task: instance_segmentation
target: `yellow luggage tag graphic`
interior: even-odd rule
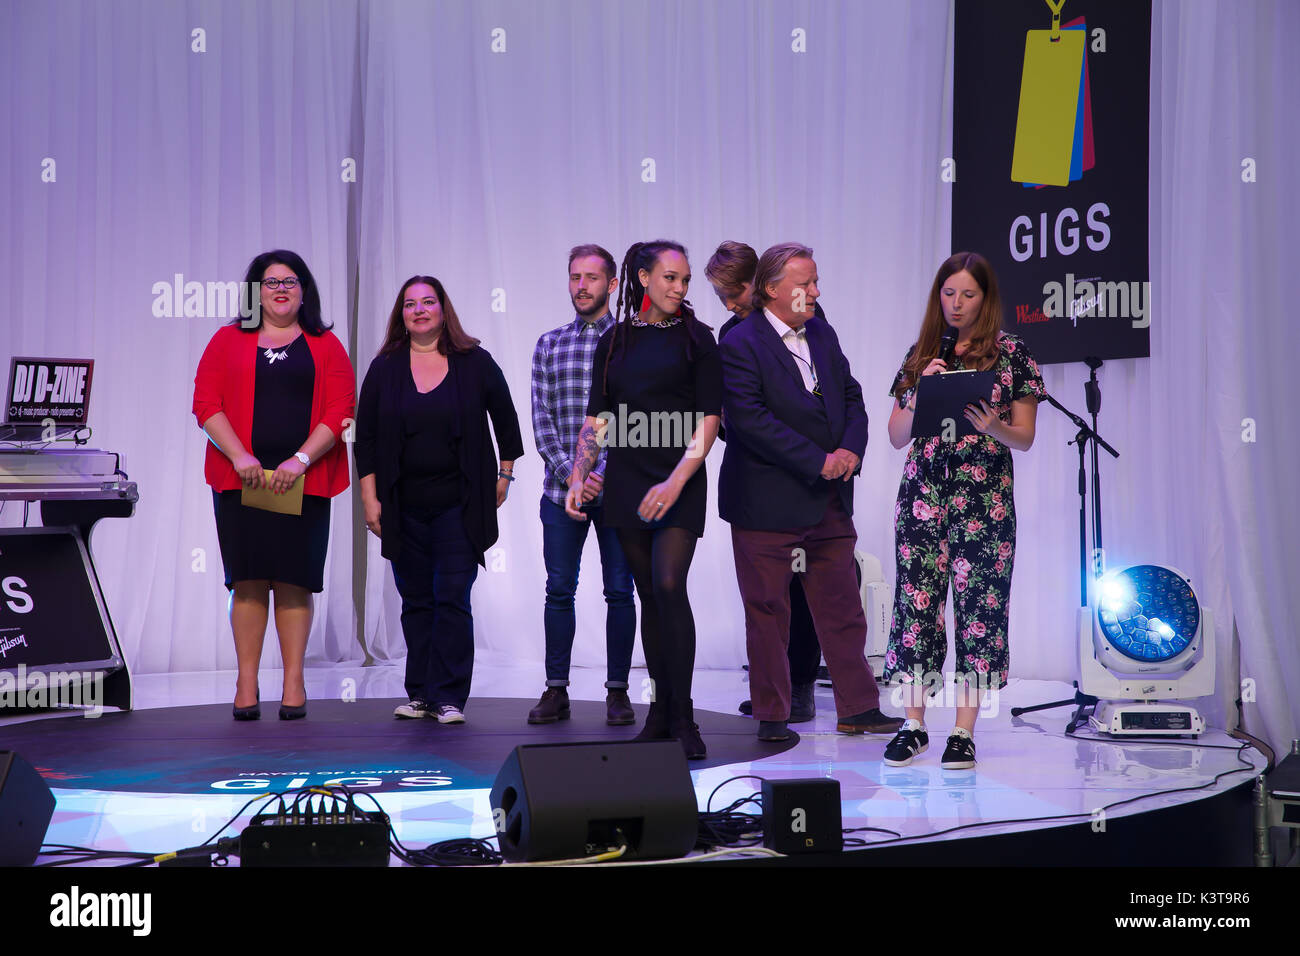
[[[1086,37],[1083,30],[1058,30],[1027,30],[1011,176],[1012,182],[1066,186],[1070,181],[1070,177]],[[1059,39],[1053,42],[1053,32]]]

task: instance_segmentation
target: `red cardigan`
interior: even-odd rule
[[[304,476],[304,494],[333,498],[348,487],[350,467],[342,437],[344,429],[352,424],[355,399],[355,374],[345,348],[329,330],[317,336],[304,333],[315,367],[310,431],[323,422],[334,433],[336,441],[327,453],[309,466]],[[256,368],[257,334],[229,325],[221,327],[209,341],[197,368],[192,410],[201,428],[216,412],[224,412],[241,443],[251,454]],[[209,440],[206,451],[205,479],[216,491],[237,490],[243,486],[229,459]],[[280,462],[262,463],[273,470]]]

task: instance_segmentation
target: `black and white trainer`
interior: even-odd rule
[[[904,767],[909,765],[915,757],[928,749],[928,734],[917,721],[908,720],[887,745],[884,751],[884,765],[895,767]]]
[[[414,698],[409,701],[396,707],[393,712],[395,717],[411,719],[423,718],[429,715],[429,708],[427,704],[424,700],[418,698]]]
[[[465,717],[462,711],[453,704],[438,704],[430,713],[439,723],[448,724],[457,723],[455,724],[465,723]]]
[[[972,738],[968,736],[954,733],[948,738],[946,748],[941,759],[941,769],[948,770],[972,769],[975,765],[975,746]]]

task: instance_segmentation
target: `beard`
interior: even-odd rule
[[[608,294],[598,294],[592,293],[590,299],[580,300],[575,298],[571,300],[577,314],[587,317],[600,314],[604,309],[608,300]]]

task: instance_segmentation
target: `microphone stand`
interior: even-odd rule
[[[1093,527],[1095,551],[1099,559],[1101,554],[1101,511],[1099,481],[1098,450],[1099,446],[1115,458],[1120,457],[1118,452],[1096,432],[1097,416],[1100,410],[1101,398],[1096,372],[1103,360],[1093,357],[1084,359],[1090,370],[1090,379],[1085,385],[1086,406],[1092,417],[1091,426],[1081,417],[1068,409],[1049,394],[1045,396],[1047,401],[1075,424],[1078,430],[1075,437],[1069,443],[1077,446],[1079,463],[1078,470],[1078,492],[1080,497],[1079,532],[1080,608],[1088,608],[1087,505],[1086,447],[1092,442],[1091,468],[1093,496]],[[1084,710],[1098,704],[1098,698],[1083,693],[1075,680],[1075,695],[1070,699],[1022,707],[1012,707],[1011,714],[1014,718],[1026,713],[1070,705],[1076,705],[1076,712],[1065,730],[1070,733],[1085,720]],[[1099,570],[1098,562],[1094,562],[1093,573],[1095,578]]]
[[[1097,369],[1103,364],[1101,358],[1090,356],[1083,360],[1090,370],[1090,379],[1085,385],[1086,407],[1091,416],[1093,444],[1091,456],[1093,491],[1093,540],[1094,554],[1093,573],[1096,578],[1104,568],[1098,564],[1104,552],[1102,534],[1100,481],[1098,463],[1098,443],[1102,443],[1113,457],[1118,458],[1118,452],[1101,440],[1096,431],[1097,420],[1101,405],[1101,397],[1099,383],[1097,379]]]

